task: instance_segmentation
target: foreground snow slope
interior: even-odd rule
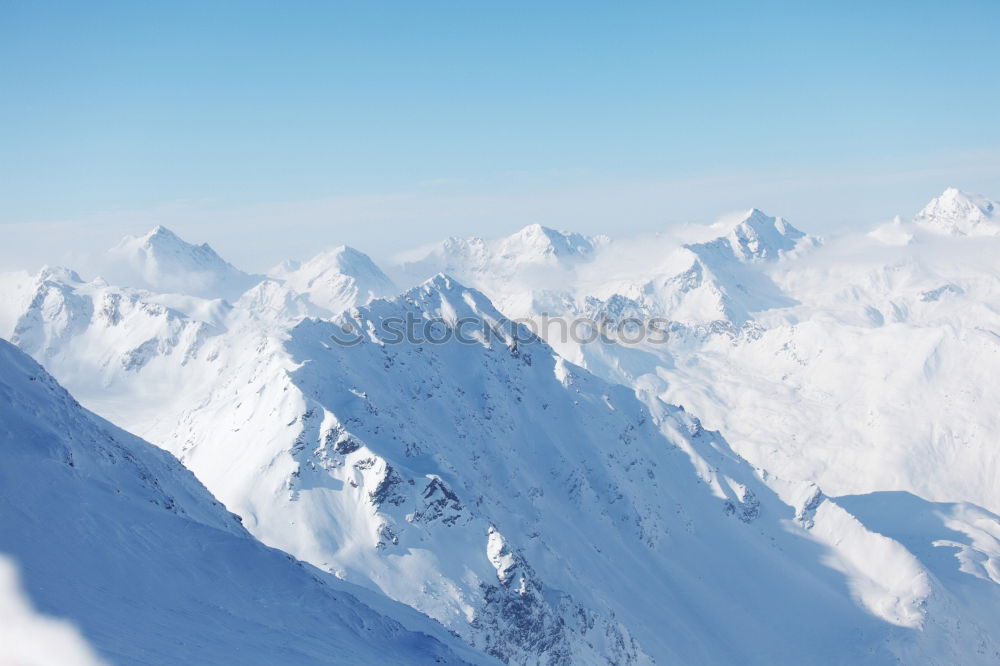
[[[102,657],[111,663],[160,664],[461,663],[461,659],[437,638],[455,644],[446,633],[383,600],[381,613],[364,604],[329,577],[257,542],[172,456],[118,429],[81,408],[40,366],[4,340],[0,342],[0,553],[20,566],[25,591],[39,611],[73,622]],[[44,655],[41,663],[86,663],[88,650],[53,632],[61,646],[31,644],[40,634],[7,635],[0,655]],[[388,609],[439,637],[414,632],[382,613]]]

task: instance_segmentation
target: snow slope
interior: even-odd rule
[[[257,542],[172,456],[118,429],[81,408],[41,367],[7,342],[0,340],[0,528],[0,554],[18,561],[26,593],[41,612],[73,622],[99,654],[110,663],[154,664],[309,663],[464,663],[442,640],[456,642],[425,620],[422,626],[438,637],[414,632],[361,602],[331,578]],[[31,620],[23,626],[35,629],[6,637],[0,655],[17,655],[15,662],[44,648],[34,641],[58,639],[65,643],[57,663],[93,663],[88,649],[67,630]],[[3,609],[20,603],[5,584]],[[404,611],[395,611],[413,623],[416,619]],[[475,656],[458,646],[464,656]]]

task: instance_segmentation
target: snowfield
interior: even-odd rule
[[[18,664],[87,664],[91,663],[164,664],[184,662],[204,664],[347,663],[491,663],[465,649],[438,626],[382,599],[372,606],[359,601],[348,586],[254,540],[230,513],[171,455],[115,427],[79,406],[39,365],[5,341],[0,341],[0,444],[4,449],[0,474],[0,550],[4,558],[0,662]],[[17,563],[28,602],[16,593],[16,573],[10,559]]]
[[[913,217],[821,239],[756,209],[707,227],[635,239],[584,236],[533,225],[502,239],[453,238],[406,253],[382,268],[361,252],[344,246],[252,276],[160,227],[109,250],[106,276],[86,279],[64,267],[0,276],[0,334],[18,346],[0,345],[3,440],[0,551],[20,568],[24,593],[7,607],[65,618],[73,627],[48,627],[80,658],[122,663],[342,663],[675,664],[993,664],[1000,661],[1000,427],[996,407],[1000,373],[1000,204],[950,188]],[[553,317],[604,323],[669,321],[667,341],[581,343],[548,331],[533,339],[526,328]],[[442,334],[472,323],[472,342],[391,339],[387,323],[406,320]],[[100,418],[83,410],[22,352],[29,354]],[[337,343],[345,329],[362,333],[356,344]]]

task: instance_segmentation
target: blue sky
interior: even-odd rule
[[[376,255],[448,234],[500,235],[534,221],[583,231],[644,232],[678,221],[707,221],[736,208],[759,206],[811,231],[910,213],[949,184],[1000,198],[1000,2],[503,2],[16,2],[0,0],[0,235],[0,268],[112,241],[161,221],[193,241],[209,240],[224,254],[252,269],[329,244],[348,242]]]

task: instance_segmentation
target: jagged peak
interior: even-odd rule
[[[151,239],[155,237],[173,239],[178,240],[182,240],[177,234],[162,224],[158,224],[149,231],[143,237],[147,239]]]
[[[285,286],[306,297],[310,303],[331,313],[337,313],[369,302],[374,299],[386,297],[398,293],[397,286],[368,255],[350,246],[340,245],[322,251],[304,262],[287,262],[271,271],[271,276],[281,281]]]
[[[168,244],[174,246],[178,245],[196,247],[183,239],[164,225],[158,224],[142,234],[135,235],[127,234],[110,250],[121,251],[136,248],[151,248],[162,247]]]
[[[381,298],[340,313],[333,321],[344,323],[350,319],[352,327],[360,326],[374,340],[388,333],[398,341],[400,317],[416,317],[418,322],[424,322],[414,330],[420,334],[432,335],[425,326],[441,324],[489,347],[493,347],[493,341],[500,341],[514,351],[519,343],[541,344],[552,353],[543,340],[521,324],[505,316],[483,292],[466,286],[446,273],[441,272],[393,298]],[[301,326],[325,325],[323,320],[307,320]],[[393,328],[384,327],[379,322],[394,321]],[[441,337],[443,329],[435,329],[433,335]],[[412,324],[405,324],[408,331]],[[442,340],[451,339],[446,335]]]
[[[296,264],[294,268],[285,272],[283,276],[292,286],[302,290],[313,287],[317,280],[339,279],[343,277],[363,281],[379,295],[385,295],[380,292],[395,291],[395,285],[370,256],[350,246],[341,245],[322,251],[306,261]]]
[[[749,222],[753,220],[761,220],[765,221],[773,219],[773,218],[760,209],[753,206],[749,211],[747,211],[743,218],[743,222]]]
[[[749,210],[721,220],[712,227],[720,230],[729,229],[724,234],[708,242],[684,245],[684,247],[700,256],[701,252],[710,249],[730,254],[740,262],[767,261],[777,259],[781,254],[793,250],[807,235],[781,217],[770,216],[756,207]]]
[[[402,304],[415,305],[423,311],[437,310],[442,302],[447,302],[455,313],[462,312],[479,315],[485,314],[495,319],[504,318],[488,297],[478,290],[465,285],[446,273],[440,272],[416,286],[409,289],[393,301]],[[439,297],[440,301],[429,300],[435,296]]]
[[[517,238],[529,240],[535,240],[543,242],[554,243],[569,241],[583,241],[590,245],[590,239],[582,234],[575,232],[560,230],[545,226],[538,223],[534,223],[525,226],[507,238]]]
[[[350,246],[344,245],[340,245],[322,251],[299,266],[304,266],[312,264],[325,263],[333,264],[338,267],[347,267],[359,264],[375,266],[374,261],[366,254]]]
[[[486,240],[479,236],[450,236],[439,244],[441,248],[449,249],[460,248],[482,248],[486,246]]]
[[[523,254],[538,254],[560,258],[580,257],[585,256],[592,252],[594,248],[594,240],[579,233],[557,230],[538,224],[530,224],[511,235],[499,241],[498,248],[500,255],[507,258],[514,258]]]
[[[758,208],[752,208],[746,214],[733,228],[733,232],[739,234],[751,231],[757,234],[769,234],[776,232],[781,236],[798,239],[807,235],[795,227],[781,216],[770,216]]]
[[[101,270],[112,283],[142,288],[161,293],[177,293],[209,298],[224,298],[233,300],[258,281],[261,276],[247,274],[226,261],[208,244],[195,245],[187,242],[163,225],[157,225],[142,236],[126,236],[116,245],[107,251]]]
[[[987,215],[992,215],[996,212],[997,203],[984,196],[964,191],[954,187],[948,187],[941,194],[933,199],[922,209],[921,213],[933,211],[940,208],[965,209],[975,209]]]
[[[570,236],[569,232],[559,231],[542,225],[538,223],[534,223],[525,226],[511,236],[523,238],[544,238],[551,241],[560,237]]]
[[[421,291],[425,292],[433,290],[443,292],[449,292],[464,291],[469,290],[463,284],[445,272],[438,272],[438,273],[424,281],[417,286],[412,288],[406,292],[408,294],[417,291]]]
[[[362,277],[387,282],[392,282],[370,256],[350,246],[340,245],[322,251],[305,261],[285,261],[270,272],[271,275],[297,282],[304,280],[312,280],[331,271],[351,277]]]
[[[67,283],[83,284],[83,280],[76,271],[65,267],[45,265],[40,270],[38,276],[39,282],[48,281],[53,281]]]
[[[914,218],[914,222],[929,230],[958,236],[971,235],[1000,235],[1000,203],[977,194],[966,192],[954,187],[949,187],[940,195],[934,198],[918,212]]]
[[[966,202],[973,203],[979,200],[988,201],[981,195],[964,191],[956,187],[947,187],[937,199],[944,201]]]
[[[173,231],[162,224],[158,224],[144,234],[139,236],[127,235],[110,251],[119,252],[134,250],[150,251],[155,252],[160,250],[179,251],[187,251],[216,258],[221,262],[226,263],[208,243],[194,244],[187,241]]]

